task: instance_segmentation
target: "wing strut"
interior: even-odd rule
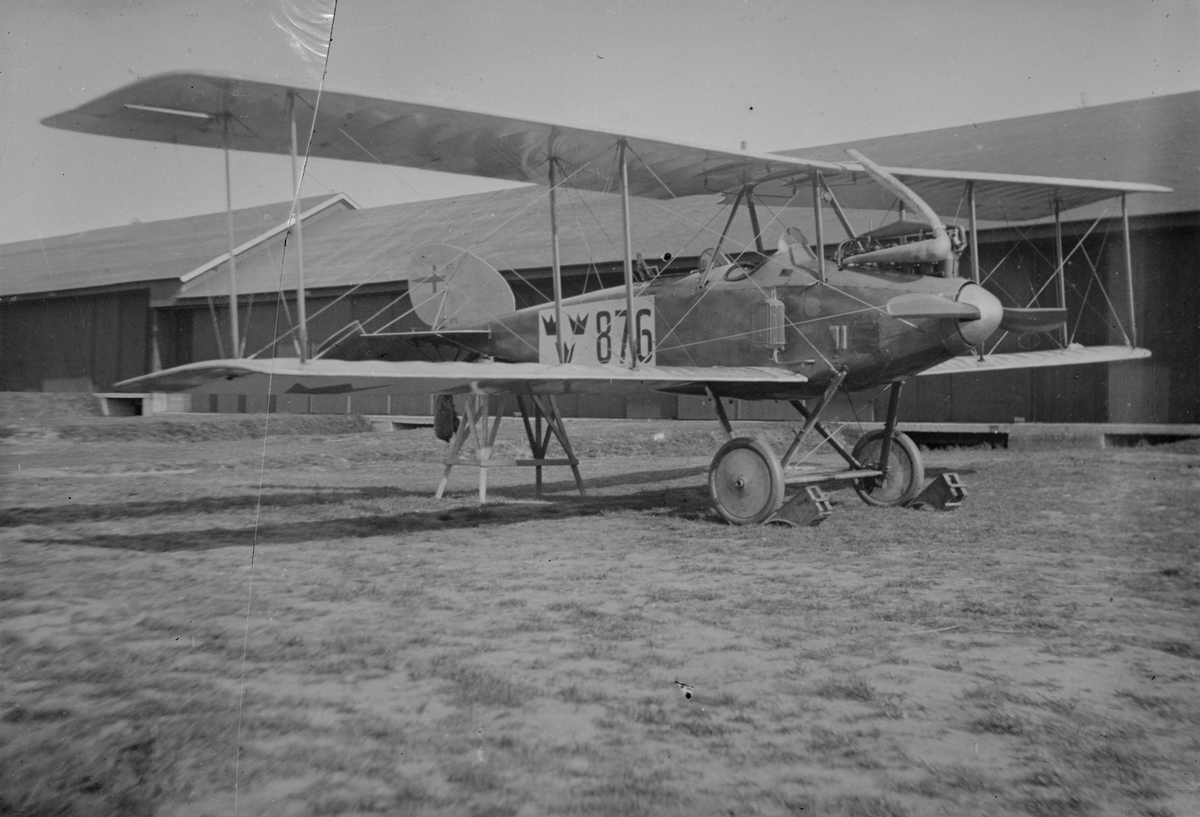
[[[558,362],[563,364],[564,360],[562,308],[562,289],[559,238],[557,219],[557,201],[556,197],[557,187],[556,171],[557,159],[552,156],[549,160],[549,194],[552,260],[552,273],[556,335],[555,339]]]
[[[969,215],[969,249],[971,260],[971,280],[978,286],[981,282],[980,263],[978,245],[978,226],[976,202],[976,192],[975,183],[972,179],[966,183]],[[974,349],[975,353],[980,361],[984,360],[985,344],[981,342]]]
[[[842,226],[848,238],[853,239],[857,237],[857,233],[849,221],[847,216],[835,194],[824,177],[820,177],[820,183],[823,191]]]
[[[302,231],[302,218],[299,212],[300,182],[297,170],[298,159],[296,118],[295,111],[295,92],[289,89],[289,104],[291,147],[291,162],[293,189],[294,193],[292,219],[294,220],[297,238],[297,310],[299,357],[301,364],[309,358],[309,342],[308,338]],[[282,299],[284,293],[280,293]]]
[[[719,264],[718,260],[721,255],[722,244],[727,236],[742,199],[748,195],[747,189],[744,185],[738,192],[735,198],[728,218],[722,232],[719,237],[710,262],[710,266]]]
[[[1136,348],[1137,344],[1136,324],[1131,246],[1127,202],[1127,193],[1121,192],[1121,202],[1125,263],[1127,274],[1127,289],[1129,305],[1130,329],[1130,345]]]
[[[231,195],[231,180],[229,146],[229,127],[231,115],[227,114],[222,117],[224,163],[227,210],[227,230],[229,250],[230,278],[230,327],[232,342],[232,354],[238,358],[243,357],[244,349],[240,339],[236,271],[236,263]]]
[[[1056,196],[1055,205],[1055,251],[1057,287],[1058,291],[1058,306],[1065,311],[1067,307],[1065,277],[1065,262],[1063,254],[1062,239],[1061,204]],[[1067,347],[1069,343],[1068,330],[1065,322],[1059,331],[1063,348]]]
[[[974,181],[967,181],[967,191],[969,214],[970,252],[971,260],[971,280],[976,284],[981,284],[980,263],[978,245],[978,225],[976,203],[976,190]],[[1058,263],[1061,268],[1061,255]]]
[[[818,278],[823,284],[826,280],[822,210],[822,172],[818,170],[814,173],[812,182],[816,249],[818,268]]]
[[[747,206],[754,236],[755,247],[758,252],[765,254],[766,250],[763,243],[762,237],[762,233],[752,195],[747,193]]]
[[[627,307],[626,314],[625,331],[627,346],[630,353],[630,369],[637,369],[639,340],[635,330],[635,319],[633,287],[633,267],[632,244],[629,208],[629,189],[627,159],[627,143],[622,139],[619,144],[620,184],[624,237],[624,271]]]

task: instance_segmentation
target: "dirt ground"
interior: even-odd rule
[[[847,488],[830,490],[836,512],[817,528],[730,527],[709,511],[704,484],[716,439],[713,423],[569,420],[590,494],[580,499],[566,469],[547,470],[545,500],[536,500],[525,469],[493,469],[487,506],[476,504],[476,469],[456,469],[447,500],[432,500],[443,450],[429,431],[268,434],[187,431],[104,434],[21,427],[0,443],[0,814],[105,815],[558,814],[1200,815],[1200,451],[1195,446],[1023,452],[969,449],[926,452],[929,475],[955,470],[971,494],[955,513],[868,508]],[[786,427],[742,424],[782,449]],[[501,448],[520,451],[514,427],[502,432]]]

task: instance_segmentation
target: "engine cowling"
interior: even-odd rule
[[[961,354],[984,342],[999,328],[1004,315],[1004,308],[998,299],[980,285],[968,282],[961,287],[955,298],[955,302],[975,307],[979,312],[979,318],[970,320],[962,320],[948,324],[943,334],[943,345],[954,354]]]

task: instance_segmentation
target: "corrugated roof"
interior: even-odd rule
[[[1130,215],[1200,211],[1200,91],[1196,91],[1051,113],[779,152],[823,161],[847,161],[846,149],[854,148],[881,165],[966,171],[970,170],[1161,184],[1175,189],[1173,194],[1129,196]],[[1104,203],[1069,212],[1069,218],[1076,220],[1100,213]]]
[[[430,243],[444,243],[471,251],[499,269],[547,268],[551,262],[547,188],[528,187],[483,194],[334,213],[304,229],[305,279],[308,288],[337,287],[393,281],[429,271],[412,256],[413,250]],[[717,197],[693,197],[666,202],[631,199],[631,221],[635,235],[635,250],[652,263],[668,252],[675,256],[696,255],[715,244],[727,213],[717,206]],[[623,258],[620,200],[615,196],[578,191],[561,191],[559,198],[560,253],[563,266],[606,263]],[[279,288],[281,256],[276,251],[238,262],[238,292],[273,292]],[[188,298],[228,294],[228,277],[224,268],[187,287],[181,295]],[[732,250],[753,240],[743,215],[734,234]],[[285,289],[294,288],[294,265],[288,261],[282,271]],[[778,227],[766,233],[778,237]],[[763,211],[763,224],[772,217]]]
[[[15,295],[162,280],[176,278],[228,251],[227,216],[223,211],[211,214],[115,227],[50,238],[13,243],[0,247],[0,295]],[[290,212],[291,202],[233,210],[235,243],[241,244],[286,221]],[[304,210],[329,197],[315,197],[302,200]]]

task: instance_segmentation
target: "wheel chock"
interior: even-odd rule
[[[832,514],[832,506],[829,498],[818,486],[805,486],[802,491],[784,504],[766,523],[786,525],[794,527],[809,527],[818,525]]]
[[[951,511],[957,509],[968,494],[957,473],[943,473],[924,488],[920,494],[908,505],[912,508]]]

